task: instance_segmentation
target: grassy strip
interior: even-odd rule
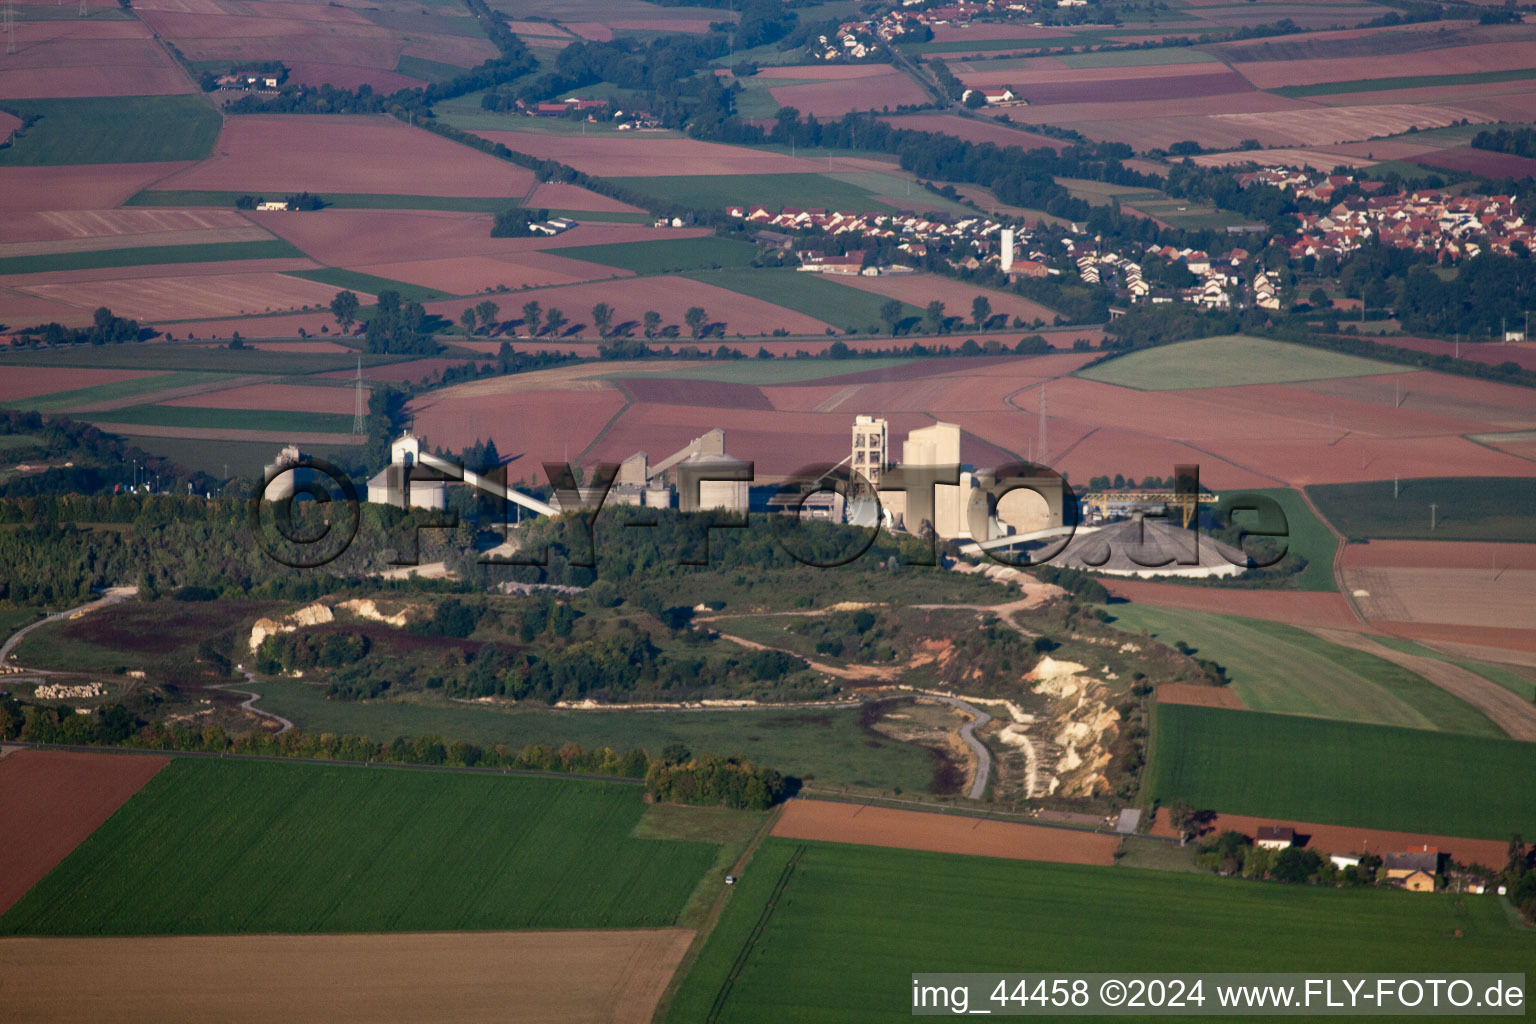
[[[190,386],[231,378],[232,375],[214,372],[179,371],[82,388],[73,389],[4,402],[0,402],[0,407],[48,412],[97,402],[115,400],[168,389]]]
[[[1515,832],[1528,832],[1536,813],[1536,789],[1510,782],[1527,776],[1531,746],[1517,741],[1266,713],[1177,705],[1161,705],[1153,741],[1157,753],[1145,785],[1164,804],[1183,797],[1199,808],[1285,819],[1476,838],[1505,839]]]
[[[889,299],[884,296],[820,279],[816,274],[776,268],[772,269],[745,269],[690,272],[688,277],[796,311],[844,330],[867,330],[881,323],[880,309]],[[902,318],[920,317],[923,310],[903,302]]]
[[[1290,86],[1267,90],[1276,95],[1292,98],[1407,89],[1476,84],[1488,84],[1536,78],[1536,69],[1525,68],[1511,70],[1439,75],[1410,76]]]
[[[1270,498],[1279,504],[1286,518],[1288,533],[1287,546],[1307,559],[1307,567],[1291,581],[1296,589],[1318,592],[1334,592],[1337,588],[1332,566],[1338,543],[1337,538],[1312,511],[1299,492],[1290,488],[1264,488],[1226,492],[1221,496],[1224,503],[1242,494],[1254,494]],[[1253,527],[1253,517],[1249,514],[1238,514],[1237,522]]]
[[[1227,335],[1176,343],[1151,349],[1142,349],[1102,362],[1080,372],[1080,376],[1105,383],[1146,391],[1181,390],[1295,382],[1400,372],[1407,372],[1406,368],[1346,354],[1320,350],[1308,350],[1282,342],[1239,335]]]
[[[1262,712],[1313,716],[1371,724],[1433,730],[1497,738],[1504,734],[1483,714],[1409,670],[1372,654],[1335,645],[1291,625],[1239,617],[1134,604],[1108,607],[1117,627],[1137,632],[1143,630],[1169,645],[1182,641],[1190,645],[1197,657],[1216,661],[1226,668],[1232,686],[1248,708]]]
[[[296,763],[177,758],[0,920],[0,934],[124,934],[300,933],[549,928],[656,927],[670,925],[717,852],[711,844],[629,837],[645,808],[637,787],[617,783]]]
[[[644,274],[654,274],[728,267],[737,268],[749,266],[757,251],[754,245],[713,236],[704,237],[567,247],[558,250],[559,255]]]
[[[20,116],[38,115],[40,119],[8,147],[0,148],[0,166],[41,166],[202,160],[211,152],[223,120],[207,99],[200,95],[7,100],[0,101],[0,107]]]
[[[59,271],[103,269],[140,266],[264,259],[303,258],[305,254],[286,240],[271,239],[262,241],[156,246],[0,258],[0,274],[23,274]]]
[[[311,270],[290,272],[286,275],[377,296],[382,290],[395,290],[405,299],[426,302],[451,297],[448,293],[422,286],[339,267],[328,267]]]

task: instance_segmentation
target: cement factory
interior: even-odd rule
[[[848,456],[809,479],[754,488],[750,463],[726,452],[724,429],[714,427],[656,463],[642,450],[620,462],[612,481],[590,481],[574,488],[577,507],[589,508],[598,503],[699,512],[782,514],[928,536],[954,543],[960,554],[1022,564],[1041,563],[1113,575],[1210,577],[1242,574],[1247,560],[1242,552],[1197,531],[1200,509],[1215,503],[1218,496],[1199,491],[1133,490],[1076,495],[1058,474],[1024,462],[982,471],[961,461],[961,427],[944,421],[909,431],[895,460],[887,419],[861,413],[853,420]],[[391,444],[391,463],[368,481],[366,501],[403,508],[446,509],[449,483],[461,483],[503,497],[516,520],[499,526],[513,530],[523,511],[556,516],[573,492],[567,485],[545,502],[423,449],[420,437],[406,431]],[[265,498],[280,502],[317,485],[318,473],[299,449],[289,445],[266,468]]]

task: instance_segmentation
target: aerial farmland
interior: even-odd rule
[[[1536,950],[1536,468],[1536,13],[1519,3],[1068,0],[331,0],[14,0],[0,23],[0,815],[0,971],[9,1013],[24,1021],[515,1020],[618,1024],[887,1021],[927,1012],[1066,1013],[1046,978],[1081,1012],[1223,1018],[1259,971],[1314,1015],[1306,979],[1462,979],[1483,1003],[1435,1003],[1438,1015],[1515,1012]],[[1117,1006],[1115,977],[1203,998]],[[1395,1018],[1425,1012],[1404,994],[1373,1009]]]

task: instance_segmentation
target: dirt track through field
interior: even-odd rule
[[[8,754],[0,764],[0,820],[3,824],[4,841],[0,843],[0,913],[6,911],[169,762],[169,758],[47,751],[22,750]],[[15,986],[8,986],[5,1017],[9,1020],[25,1019],[14,1016]],[[0,977],[17,977],[16,972],[6,970],[5,959],[0,956]]]
[[[444,933],[383,935],[275,935],[120,938],[0,939],[0,976],[28,979],[27,984],[7,986],[5,1017],[10,1022],[112,1020],[121,1024],[220,1021],[226,1024],[288,1020],[367,1024],[432,1021],[474,1022],[545,1021],[566,1024],[646,1024],[694,934],[689,929]]]
[[[1079,830],[802,798],[789,801],[773,830],[773,836],[1028,860],[1097,865],[1111,865],[1120,837]]]
[[[1388,647],[1363,634],[1340,630],[1309,628],[1310,632],[1328,641],[1368,653],[1408,669],[1480,711],[1513,739],[1536,742],[1536,706],[1522,700],[1514,693],[1466,669],[1434,658],[1404,653]]]

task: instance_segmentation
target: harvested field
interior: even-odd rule
[[[1208,686],[1180,683],[1165,683],[1156,687],[1155,692],[1158,703],[1219,707],[1241,710],[1246,707],[1237,692],[1227,687]]]
[[[246,228],[252,224],[237,211],[214,208],[186,209],[162,208],[124,208],[101,210],[55,210],[18,214],[8,219],[3,238],[5,248],[21,242],[40,242],[92,238],[109,238],[120,240],[123,246],[134,244],[133,236],[149,235],[156,236],[177,233]],[[145,244],[168,244],[163,242]]]
[[[605,177],[649,177],[687,175],[734,175],[738,174],[856,172],[869,169],[866,161],[855,158],[794,158],[775,152],[682,138],[655,138],[630,133],[603,137],[486,130],[474,133],[520,153],[561,161],[587,173]],[[839,83],[817,83],[809,88],[841,91],[854,87]]]
[[[1289,145],[1312,146],[1325,145],[1400,133],[1416,126],[1420,130],[1454,124],[1469,114],[1465,109],[1450,106],[1393,104],[1374,104],[1348,107],[1318,107],[1302,110],[1215,115],[1213,120],[1249,133],[1257,133],[1262,142],[1269,138],[1287,139]]]
[[[307,115],[247,115],[227,120],[211,157],[194,167],[158,182],[165,189],[336,192],[452,196],[525,195],[535,183],[531,172],[384,116],[315,118]]]
[[[771,833],[778,837],[1058,863],[1110,865],[1119,842],[1119,837],[1076,830],[811,799],[796,799],[789,801]]]
[[[761,68],[754,77],[765,79],[812,79],[826,81],[888,76],[891,72],[889,66],[880,64],[819,64],[784,65]]]
[[[664,405],[690,405],[749,410],[770,410],[774,408],[761,388],[746,384],[716,381],[708,382],[646,375],[627,378],[622,381],[622,389],[636,402]]]
[[[516,257],[470,256],[390,263],[365,264],[351,268],[368,274],[436,289],[453,294],[472,294],[492,291],[502,285],[513,290],[632,276],[631,272],[549,254],[531,252]],[[509,299],[504,301],[509,316],[512,307],[522,305]]]
[[[894,127],[916,131],[937,132],[975,143],[990,142],[1003,147],[1018,145],[1026,150],[1038,148],[1049,148],[1059,151],[1068,145],[1067,141],[1006,126],[995,122],[950,114],[918,114],[888,117],[883,119]]]
[[[22,750],[0,759],[0,820],[6,821],[7,841],[0,845],[0,915],[77,847],[169,761],[164,757]],[[14,1006],[15,992],[7,992],[7,1007]]]
[[[152,371],[44,367],[5,365],[0,377],[0,403],[13,403],[20,400],[67,391],[71,391],[157,375]]]
[[[964,65],[956,72],[969,87],[991,87],[1012,86],[1015,92],[1026,94],[1031,87],[1070,84],[1079,91],[1083,102],[1110,102],[1117,98],[1133,95],[1140,101],[1142,90],[1156,87],[1151,80],[1170,78],[1225,78],[1233,72],[1220,63],[1192,64],[1188,62],[1126,66],[1069,68],[1055,58],[1036,58],[1023,62],[979,62]],[[1015,109],[1007,109],[1011,115],[1019,112]]]
[[[43,296],[84,306],[107,305],[117,314],[147,322],[225,316],[296,309],[305,305],[325,307],[340,289],[278,273],[221,274],[115,279],[29,285],[24,290]],[[366,303],[372,298],[360,296]]]
[[[1400,622],[1420,622],[1517,629],[1536,623],[1536,569],[1494,568],[1488,559],[1475,568],[1464,562],[1457,568],[1357,568],[1344,570],[1345,584],[1355,593],[1357,603],[1367,619]]]
[[[373,935],[0,939],[0,971],[35,981],[8,994],[7,1007],[14,1020],[113,1020],[127,1022],[265,1022],[275,1018],[368,1024],[436,1019],[463,1022],[503,1022],[514,1005],[520,1019],[582,1024],[646,1024],[692,938],[691,930],[438,933]]]
[[[1288,623],[1295,625],[1351,629],[1362,628],[1341,596],[1333,593],[1220,589],[1115,578],[1104,582],[1113,596],[1139,603]]]
[[[945,303],[947,315],[969,320],[972,300],[979,295],[984,295],[991,303],[993,315],[1004,314],[1010,319],[1016,316],[1029,323],[1037,319],[1052,323],[1057,315],[1055,311],[1044,305],[1014,294],[987,289],[950,278],[926,273],[873,276],[821,275],[824,280],[879,295],[895,298],[921,308],[935,299]]]
[[[916,105],[928,102],[928,97],[916,83],[904,73],[892,71],[883,75],[833,81],[781,86],[769,90],[773,100],[781,105],[799,109],[804,116],[835,117],[849,112],[870,110],[882,111],[903,105]]]
[[[1354,156],[1319,150],[1281,148],[1258,151],[1246,150],[1219,153],[1201,154],[1189,158],[1198,165],[1208,167],[1227,167],[1255,163],[1310,168],[1317,171],[1330,171],[1339,166],[1347,166],[1356,168],[1370,166],[1377,161],[1368,157]]]
[[[570,320],[565,333],[595,335],[589,312],[597,302],[607,302],[613,309],[616,329],[627,323],[637,327],[645,311],[654,310],[662,315],[664,327],[681,325],[687,308],[696,306],[704,308],[711,323],[723,323],[726,343],[738,332],[749,336],[782,328],[793,334],[823,334],[827,325],[821,321],[764,301],[680,276],[636,277],[520,292],[515,297],[516,308],[529,301],[538,301],[544,309],[560,308]],[[460,299],[426,304],[428,310],[455,322],[466,303]],[[510,299],[504,312],[513,312]]]
[[[1480,343],[1464,342],[1458,343],[1441,339],[1406,337],[1394,337],[1383,340],[1389,345],[1496,365],[1508,361],[1527,369],[1536,369],[1536,344],[1484,342]]]
[[[43,21],[18,21],[15,26],[16,51],[7,55],[0,69],[0,94],[9,99],[66,98],[183,94],[195,92],[194,85],[141,25],[135,22],[81,23]]]
[[[711,233],[706,229],[661,229],[639,225],[587,223],[553,237],[490,238],[491,215],[450,212],[403,212],[379,210],[324,210],[310,213],[277,213],[253,215],[258,222],[320,261],[336,267],[485,255],[517,256],[570,246],[695,237]]]
[[[1501,178],[1521,179],[1536,176],[1536,159],[1466,147],[1431,150],[1412,158],[1414,162],[1424,166]]]
[[[1296,61],[1249,62],[1237,65],[1242,75],[1260,89],[1424,75],[1431,76],[1523,69],[1531,67],[1531,43],[1515,41],[1421,50],[1408,53]]]
[[[74,166],[0,167],[0,213],[81,209],[86,210],[106,209],[119,205],[151,183],[193,165],[185,162],[104,164]]]
[[[639,208],[575,185],[551,182],[539,183],[525,203],[527,207],[577,211],[643,213]]]
[[[543,481],[542,463],[580,456],[627,402],[621,392],[608,386],[599,390],[555,391],[531,394],[510,402],[506,397],[446,397],[453,389],[417,398],[409,406],[417,431],[436,445],[457,451],[482,439],[494,437],[503,456],[513,458],[508,468],[510,478],[529,478]]]
[[[1078,82],[1075,72],[1067,81],[1046,82],[1016,86],[1016,92],[1034,106],[1069,103],[1114,102],[1116,97],[1134,95],[1138,102],[1180,100],[1198,97],[1222,96],[1249,91],[1253,88],[1243,77],[1235,72],[1228,71],[1224,73],[1198,73],[1161,76],[1125,77],[1089,82]]]
[[[1511,652],[1536,653],[1536,633],[1527,627],[1515,628],[1485,626],[1451,625],[1439,623],[1409,623],[1378,620],[1371,623],[1372,628],[1427,644],[1464,643]]]
[[[1536,570],[1536,544],[1520,543],[1417,541],[1409,540],[1373,540],[1366,544],[1350,544],[1345,547],[1341,565],[1347,570],[1394,568],[1464,570],[1487,568],[1490,576],[1502,569]]]
[[[1262,826],[1289,826],[1299,834],[1298,843],[1324,854],[1410,852],[1430,846],[1463,863],[1476,863],[1496,868],[1507,859],[1507,842],[1360,828],[1220,813],[1209,825],[1206,835],[1215,835],[1227,830],[1234,830],[1253,838]],[[1176,838],[1177,833],[1168,822],[1168,810],[1160,808],[1150,834]]]
[[[257,384],[173,399],[145,398],[163,405],[236,410],[267,410],[351,414],[354,409],[354,394],[351,388],[269,384]]]

